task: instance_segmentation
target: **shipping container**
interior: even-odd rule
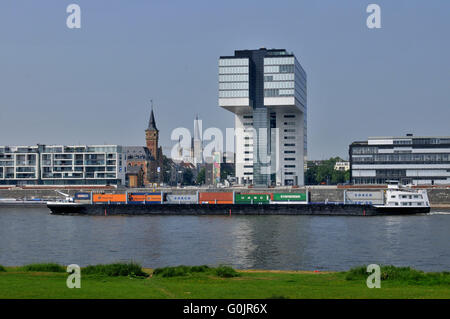
[[[307,200],[307,196],[306,193],[273,193],[273,201],[305,201]]]
[[[233,193],[231,192],[200,192],[199,195],[199,203],[204,204],[232,204],[233,202]]]
[[[197,194],[181,195],[179,195],[167,194],[166,198],[166,202],[169,203],[180,203],[191,204],[195,204],[198,202],[198,198]]]
[[[126,194],[93,194],[93,202],[96,203],[109,203],[107,202],[116,203],[125,203],[126,201]]]
[[[348,204],[361,204],[376,205],[380,205],[384,204],[384,191],[382,190],[366,191],[354,191],[346,190],[344,193],[344,202]]]
[[[161,203],[162,199],[162,193],[158,192],[154,192],[152,193],[129,193],[129,203]]]
[[[236,204],[249,203],[247,204],[256,203],[269,203],[271,198],[271,194],[267,193],[258,193],[260,194],[254,193],[245,193],[241,194],[235,194],[235,202]]]
[[[233,204],[233,201],[229,201],[215,200],[214,201],[210,200],[211,201],[202,201],[198,203],[203,204]]]
[[[90,200],[91,196],[91,193],[85,192],[77,192],[79,193],[75,193],[74,198],[74,199],[85,200]]]

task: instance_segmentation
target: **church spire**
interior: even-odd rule
[[[149,122],[147,130],[155,130],[155,131],[157,130],[156,123],[153,110],[153,100],[151,100],[151,113]]]

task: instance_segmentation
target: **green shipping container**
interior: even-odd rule
[[[270,199],[270,195],[268,194],[235,194],[235,203],[269,203]]]
[[[276,201],[306,201],[306,193],[274,193],[273,196],[273,200]]]

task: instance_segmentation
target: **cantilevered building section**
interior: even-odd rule
[[[369,137],[367,141],[354,142],[350,145],[349,152],[351,177],[351,181],[355,184],[384,184],[389,180],[397,180],[404,184],[425,185],[450,185],[450,137],[421,137],[408,134],[407,136],[399,137]]]
[[[304,164],[307,154],[307,112],[306,73],[293,54],[283,49],[268,49],[262,48],[258,50],[236,50],[234,56],[222,56],[219,60],[219,105],[235,114],[235,128],[237,133],[235,142],[236,154],[236,178],[240,184],[252,184],[256,186],[279,185],[304,185]]]

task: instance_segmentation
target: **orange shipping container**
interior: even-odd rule
[[[130,201],[138,201],[142,202],[147,201],[161,201],[161,195],[130,195]]]
[[[110,202],[126,202],[126,194],[93,194],[93,202],[101,202],[105,203]]]
[[[232,204],[233,202],[233,193],[231,192],[203,192],[199,193],[199,203],[206,202],[213,204],[213,203]]]
[[[214,201],[202,201],[204,202],[200,202],[200,204],[233,204],[233,202],[231,201],[216,201],[218,202]]]

